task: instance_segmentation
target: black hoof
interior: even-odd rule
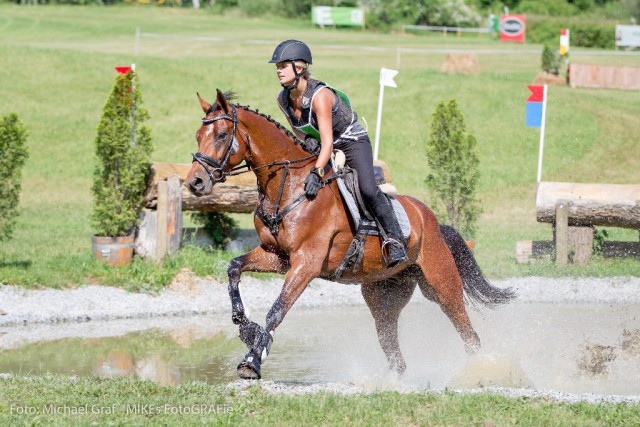
[[[260,373],[260,363],[256,363],[255,359],[250,362],[247,360],[243,360],[238,366],[238,376],[244,380],[258,380],[261,378]]]
[[[255,356],[253,352],[249,352],[245,357],[243,361],[238,365],[237,370],[239,377],[243,379],[249,379],[256,380],[261,379],[261,367],[259,358]]]

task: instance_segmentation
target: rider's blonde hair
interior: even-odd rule
[[[311,74],[309,68],[309,64],[306,62],[301,60],[297,60],[294,62],[296,67],[299,67],[303,69],[303,70],[300,74],[301,77],[307,79],[311,78]]]

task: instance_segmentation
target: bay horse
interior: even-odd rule
[[[324,186],[313,199],[306,197],[303,187],[306,178],[317,157],[304,149],[295,135],[271,118],[249,107],[231,103],[231,96],[218,90],[216,100],[212,105],[197,95],[205,115],[196,134],[198,149],[185,183],[195,196],[208,195],[216,183],[225,181],[227,176],[252,170],[256,177],[260,200],[253,221],[262,244],[247,253],[232,260],[228,265],[229,291],[232,308],[232,321],[239,326],[240,337],[249,350],[237,368],[239,377],[247,379],[261,379],[261,365],[269,353],[275,330],[313,278],[330,278],[339,266],[354,236],[355,226],[346,211],[336,181],[331,179],[331,172],[325,175]],[[364,244],[364,256],[357,272],[347,271],[336,281],[347,284],[360,284],[363,297],[373,316],[379,341],[391,368],[401,373],[407,368],[398,343],[398,318],[417,286],[426,298],[437,303],[453,324],[463,340],[468,354],[480,349],[480,341],[470,322],[465,306],[465,297],[491,307],[511,300],[516,295],[511,290],[494,287],[486,280],[461,236],[453,227],[439,225],[432,211],[420,201],[408,196],[397,196],[409,219],[411,231],[407,239],[409,261],[388,269],[383,262],[380,237],[368,236]],[[282,289],[266,317],[266,328],[248,319],[239,290],[241,274],[247,271],[286,274]]]

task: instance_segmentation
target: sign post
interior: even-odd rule
[[[530,96],[527,100],[526,109],[526,126],[535,127],[540,127],[540,139],[538,165],[537,178],[537,183],[541,183],[541,177],[543,153],[546,109],[547,95],[547,85],[539,86],[527,85],[532,94]]]
[[[399,72],[396,70],[381,68],[380,73],[380,81],[379,102],[377,115],[376,130],[375,142],[373,154],[373,159],[377,160],[378,156],[378,152],[380,133],[381,119],[384,91],[384,86],[394,87],[398,87],[393,79]]]

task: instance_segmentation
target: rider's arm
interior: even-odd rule
[[[322,169],[329,161],[331,155],[333,144],[332,115],[332,111],[335,100],[333,92],[329,89],[325,88],[318,92],[313,101],[313,108],[315,112],[318,124],[318,129],[320,133],[321,145],[321,149],[315,165],[318,169]]]

